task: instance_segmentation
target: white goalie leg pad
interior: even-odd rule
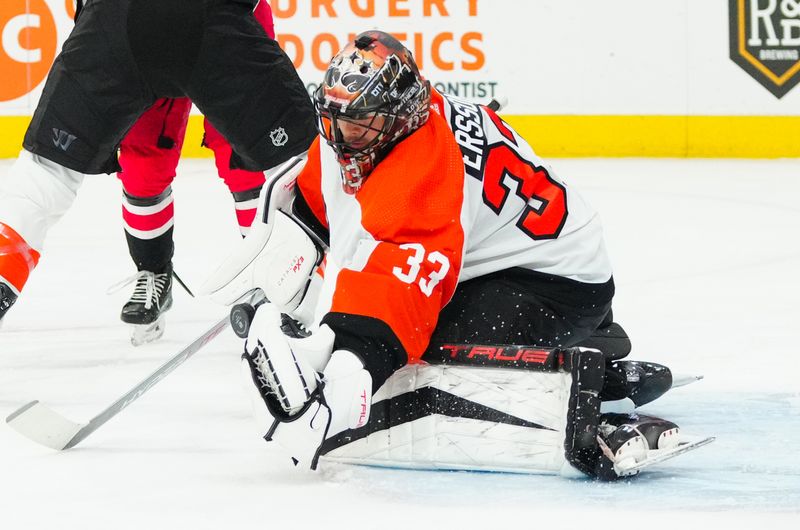
[[[15,230],[34,250],[41,251],[48,231],[66,212],[72,205],[84,178],[83,174],[69,169],[39,156],[23,150],[6,175],[0,181],[0,221]]]
[[[297,414],[310,399],[317,387],[317,373],[304,357],[294,352],[286,336],[281,329],[281,316],[279,311],[273,304],[265,303],[259,307],[253,320],[245,347],[247,353],[257,372],[258,383],[270,393],[274,395],[283,411],[290,415]]]
[[[522,370],[432,365],[413,365],[405,367],[392,375],[373,397],[370,424],[372,432],[353,441],[332,439],[326,444],[329,449],[322,458],[329,461],[419,469],[481,470],[529,473],[559,474],[568,465],[565,456],[565,439],[573,375],[566,373],[545,373]]]
[[[293,276],[299,273],[307,274],[302,283],[304,289],[317,256],[316,248],[313,253],[308,250],[307,243],[311,240],[305,232],[298,236],[302,230],[294,221],[292,225],[286,225],[286,219],[292,219],[282,212],[290,211],[294,196],[297,177],[304,166],[307,155],[301,155],[268,172],[267,181],[262,188],[255,220],[248,234],[236,248],[198,290],[200,294],[209,296],[220,304],[231,305],[243,295],[255,288],[263,288],[264,276],[263,268],[266,254],[280,250],[280,244],[293,237],[303,238],[297,248],[286,249],[286,259],[296,258],[303,261],[296,270],[292,267]],[[277,298],[272,303],[289,304],[298,293],[287,293],[288,285],[271,294]],[[272,235],[279,223],[284,233],[273,240]],[[308,258],[313,263],[306,263],[309,254],[314,254],[314,259]],[[279,267],[280,263],[274,263],[273,267]],[[269,274],[275,274],[275,268]],[[299,304],[299,298],[294,305]]]

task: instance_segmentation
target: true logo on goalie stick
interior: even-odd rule
[[[800,0],[729,0],[730,12],[730,58],[779,99],[800,82]]]

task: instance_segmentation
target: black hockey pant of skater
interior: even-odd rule
[[[314,112],[309,97],[290,60],[252,16],[253,0],[87,0],[72,32],[51,70],[24,141],[24,148],[70,169],[90,174],[117,172],[116,148],[137,118],[159,98],[188,96],[235,148],[234,164],[247,169],[262,170],[274,166],[307,149],[316,134]]]

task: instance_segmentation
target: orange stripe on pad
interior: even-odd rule
[[[30,274],[39,261],[40,253],[30,247],[20,235],[10,227],[0,223],[0,276],[20,293]]]

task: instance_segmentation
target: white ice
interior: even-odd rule
[[[633,358],[662,362],[677,371],[705,374],[706,380],[671,392],[643,410],[676,421],[687,433],[717,436],[717,442],[647,472],[636,480],[610,484],[550,477],[479,473],[420,472],[328,465],[318,473],[300,473],[258,437],[249,420],[249,405],[238,384],[240,341],[228,331],[73,450],[61,453],[38,447],[0,423],[0,529],[63,529],[372,528],[643,528],[800,528],[800,242],[800,161],[648,160],[588,160],[554,160],[558,172],[584,192],[602,214],[618,286],[614,315],[634,339]],[[106,296],[106,288],[131,272],[120,216],[120,185],[113,176],[89,176],[71,212],[52,230],[40,264],[0,333],[0,417],[36,398],[76,421],[87,421],[225,314],[226,309],[189,297],[178,288],[165,335],[159,343],[133,348],[117,315],[128,293]],[[176,182],[175,268],[192,287],[200,283],[237,240],[231,198],[208,160],[183,161]],[[0,161],[0,175],[11,163]]]

